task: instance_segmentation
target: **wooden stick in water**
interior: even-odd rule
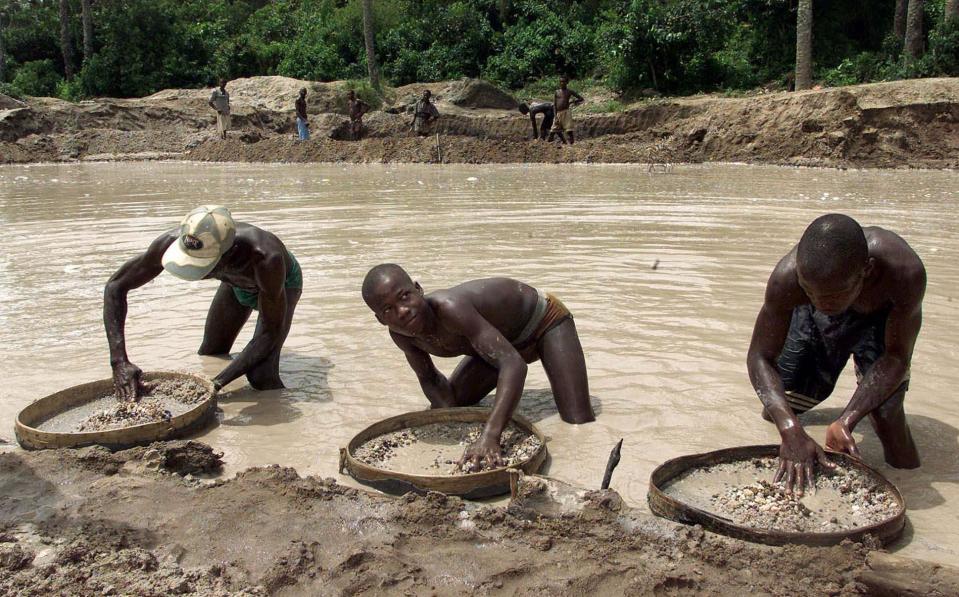
[[[620,461],[621,447],[624,439],[620,439],[616,445],[612,450],[609,457],[605,471],[604,477],[602,482],[601,489],[608,489],[610,484],[612,475],[614,470]]]

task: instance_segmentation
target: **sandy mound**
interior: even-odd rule
[[[201,160],[253,161],[542,162],[588,161],[669,163],[718,161],[847,167],[959,167],[959,78],[913,80],[793,93],[772,93],[740,98],[713,96],[653,100],[616,113],[594,114],[574,108],[577,143],[573,148],[535,147],[523,141],[529,136],[529,120],[514,110],[477,107],[486,105],[515,106],[511,97],[485,82],[472,80],[410,85],[393,90],[394,103],[365,117],[364,145],[356,148],[353,143],[328,144],[329,140],[345,140],[345,84],[302,81],[284,77],[256,77],[231,81],[233,130],[225,143],[215,139],[213,113],[206,104],[211,90],[167,90],[146,98],[126,100],[104,98],[75,104],[48,98],[29,98],[27,107],[0,111],[0,162],[13,162],[87,159],[136,159],[178,156]],[[436,128],[448,146],[431,154],[409,137],[409,108],[427,87],[433,92],[441,117]],[[311,89],[308,98],[313,139],[297,147],[289,143],[295,132],[294,101],[300,87]]]
[[[510,110],[516,109],[518,105],[517,101],[509,94],[486,81],[478,79],[465,79],[459,82],[455,83],[445,90],[447,101],[457,106],[469,108],[484,108]]]
[[[23,107],[25,103],[3,94],[0,94],[0,110],[13,109]]]

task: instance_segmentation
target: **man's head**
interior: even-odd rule
[[[225,87],[228,81],[224,78],[220,78],[218,83],[221,90],[225,90]]]
[[[373,312],[380,323],[389,327],[391,331],[407,336],[416,336],[432,318],[432,311],[424,296],[423,290],[419,284],[413,281],[403,268],[395,264],[382,264],[370,269],[363,282],[362,291],[363,299]]]
[[[356,99],[356,95],[354,90],[349,90],[348,93],[348,98],[350,101],[354,101]]]
[[[524,115],[528,115],[530,110],[529,106],[525,103],[520,103],[518,107],[518,110]]]
[[[807,227],[797,247],[797,270],[800,285],[816,309],[828,315],[836,315],[849,309],[858,297],[866,279],[872,271],[873,266],[864,232],[859,224],[850,217],[840,214],[827,214],[816,219]]]
[[[562,77],[561,75],[559,82],[561,90],[562,89],[566,89],[567,86],[569,81],[567,76],[563,75]]]
[[[213,270],[221,258],[233,245],[236,233],[236,225],[229,210],[225,207],[214,205],[204,205],[193,210],[182,220],[177,240],[165,252],[162,258],[162,266],[172,274],[186,280],[200,280]]]
[[[299,92],[300,99],[301,98],[305,98],[307,94],[307,89],[305,88],[301,88]]]
[[[424,100],[429,101],[431,97],[431,90],[427,89],[423,91],[423,96],[422,96]]]

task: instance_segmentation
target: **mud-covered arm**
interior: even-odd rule
[[[571,89],[570,90],[570,95],[575,100],[571,103],[574,105],[577,105],[585,102],[585,99],[579,94]]]
[[[402,350],[410,366],[416,375],[423,391],[430,403],[432,408],[439,408],[452,407],[456,405],[454,391],[449,381],[435,366],[429,354],[416,347],[409,338],[395,333],[390,332],[391,337],[396,345]]]
[[[213,381],[216,388],[221,388],[263,362],[280,345],[287,309],[286,292],[284,287],[287,269],[282,251],[273,251],[254,265],[254,275],[258,290],[258,306],[259,312],[257,330],[252,339],[243,350]]]
[[[803,300],[804,294],[796,281],[795,271],[788,266],[789,255],[775,269],[768,282],[764,302],[755,324],[747,358],[747,367],[752,385],[768,413],[775,422],[781,437],[779,466],[774,477],[775,482],[784,481],[787,493],[795,491],[801,496],[807,485],[813,486],[815,481],[815,463],[828,469],[835,466],[826,459],[823,449],[805,432],[787,401],[783,381],[775,364],[787,338],[793,308]]]
[[[163,253],[177,238],[175,231],[171,231],[157,238],[144,253],[124,263],[110,278],[104,288],[103,320],[109,347],[111,368],[117,395],[123,400],[135,400],[148,388],[142,382],[142,371],[128,360],[125,343],[125,322],[128,309],[127,296],[130,290],[140,287],[153,279],[163,271],[162,262]]]
[[[747,367],[751,383],[762,404],[775,423],[780,433],[785,433],[800,426],[798,419],[788,404],[783,383],[776,364],[786,340],[794,306],[794,301],[789,299],[788,281],[782,280],[779,272],[775,271],[768,282],[764,302],[756,319],[747,357]]]
[[[536,119],[536,115],[531,109],[529,115],[531,124],[533,136],[535,139],[538,135]]]
[[[178,239],[173,230],[162,235],[152,242],[146,252],[126,262],[110,277],[104,288],[103,321],[109,345],[111,366],[115,367],[119,364],[129,362],[125,345],[125,321],[128,309],[127,295],[129,291],[142,286],[163,272],[162,257],[167,248]]]
[[[527,373],[527,365],[522,357],[504,336],[477,311],[471,304],[450,300],[439,303],[440,316],[445,326],[467,338],[477,355],[498,371],[495,399],[492,412],[486,424],[478,444],[498,447],[500,436],[511,418],[520,400]]]
[[[852,431],[861,419],[884,403],[901,384],[909,368],[914,348],[922,323],[922,300],[925,292],[926,276],[924,269],[920,269],[909,276],[900,286],[905,295],[893,305],[886,322],[884,351],[865,375],[853,395],[838,421]]]

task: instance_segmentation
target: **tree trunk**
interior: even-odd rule
[[[944,21],[948,21],[951,19],[955,19],[959,18],[959,0],[947,0],[945,7],[944,14]]]
[[[379,74],[374,49],[374,26],[373,19],[372,0],[363,0],[362,4],[363,14],[363,24],[367,64],[369,78],[372,85],[376,90],[380,88]]]
[[[83,55],[84,61],[89,60],[93,54],[93,21],[91,5],[91,0],[82,0],[81,4],[82,8],[83,40]]]
[[[911,61],[919,58],[922,54],[924,46],[923,23],[924,12],[923,8],[924,0],[909,0],[906,29],[905,42],[904,47],[907,59]]]
[[[5,14],[0,10],[0,83],[5,82],[6,70],[6,56],[3,41],[4,24]]]
[[[900,43],[904,41],[906,29],[906,19],[908,3],[908,0],[897,0],[895,8],[894,25],[894,34]]]
[[[74,73],[73,69],[72,50],[69,26],[69,21],[68,0],[59,0],[60,39],[61,50],[64,66],[64,72],[67,79],[72,78]]]
[[[813,21],[812,0],[799,0],[798,4],[797,19],[796,64],[795,90],[809,89],[812,85],[812,31]]]

